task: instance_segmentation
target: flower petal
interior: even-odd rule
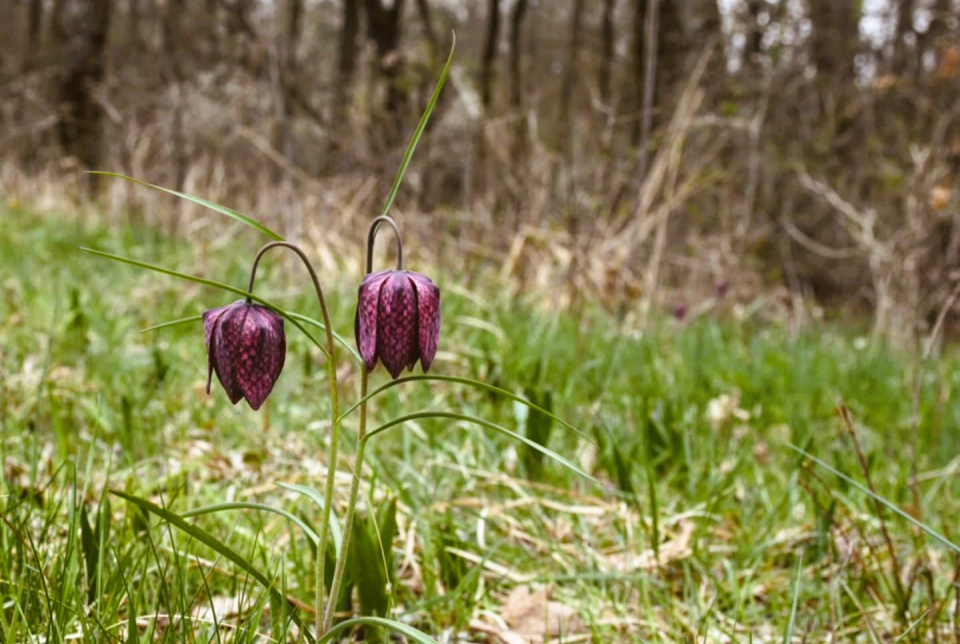
[[[418,345],[420,361],[424,372],[428,371],[435,356],[438,346],[441,321],[440,290],[428,277],[418,273],[407,272],[416,289],[417,295],[418,317]]]
[[[404,273],[393,271],[384,282],[380,294],[377,316],[377,354],[393,378],[398,377],[409,363],[412,354],[416,355],[417,331],[416,294],[411,281]]]
[[[225,311],[230,307],[228,306],[208,310],[204,312],[203,317],[206,349],[208,357],[208,376],[206,388],[206,392],[209,396],[211,392],[212,376],[214,371],[215,361],[215,353],[212,349],[211,343],[214,329]]]
[[[262,306],[248,306],[249,310],[241,330],[239,350],[236,356],[236,368],[237,382],[251,409],[258,410],[269,395],[282,369],[285,358],[285,339],[282,320],[276,313]]]
[[[373,370],[377,362],[377,318],[381,287],[392,271],[382,271],[367,275],[359,288],[358,295],[358,304],[355,319],[355,332],[358,349],[368,371]]]
[[[241,332],[249,312],[249,307],[242,301],[229,306],[219,319],[218,323],[214,327],[211,342],[214,354],[214,369],[231,402],[235,404],[243,398],[243,394],[236,377],[236,358],[241,340]]]

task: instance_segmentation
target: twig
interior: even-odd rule
[[[851,413],[841,399],[837,404],[837,410],[843,421],[851,439],[869,490],[873,493],[875,510],[880,523],[881,531],[891,559],[892,575],[897,594],[898,606],[898,612],[901,619],[906,619],[906,607],[903,602],[905,594],[900,577],[900,565],[893,542],[886,524],[882,506],[876,499],[877,494],[864,453],[858,439],[853,423]]]

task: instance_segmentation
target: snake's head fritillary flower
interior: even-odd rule
[[[242,300],[226,306],[206,311],[203,316],[208,357],[208,370],[207,393],[210,393],[212,375],[214,371],[233,405],[245,398],[252,409],[257,410],[267,398],[280,375],[284,364],[286,346],[283,319],[275,312],[268,308]]]
[[[412,369],[419,359],[424,372],[428,371],[437,351],[441,321],[440,302],[440,290],[429,278],[416,272],[400,270],[388,270],[368,274],[359,288],[359,299],[355,322],[355,327],[358,349],[368,371],[373,370],[379,359],[393,378],[397,378],[405,368]]]

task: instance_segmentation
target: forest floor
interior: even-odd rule
[[[448,419],[422,419],[382,433],[369,443],[361,497],[381,517],[396,504],[396,521],[379,562],[390,570],[386,611],[443,641],[515,642],[644,641],[954,641],[960,638],[959,542],[960,371],[954,349],[923,362],[910,351],[839,325],[815,324],[800,331],[722,311],[685,322],[659,319],[641,332],[623,330],[615,317],[588,302],[580,313],[543,313],[535,294],[516,297],[499,288],[469,290],[443,274],[443,330],[433,373],[475,378],[534,399],[582,431],[585,437],[492,393],[437,380],[410,382],[384,391],[370,406],[373,424],[425,408],[470,413],[536,439],[596,478],[596,482],[500,433]],[[301,526],[252,504],[282,508],[313,528],[320,523],[318,506],[280,483],[323,488],[330,423],[324,356],[290,326],[285,371],[267,405],[255,414],[243,403],[232,407],[217,382],[207,396],[203,325],[197,321],[142,333],[153,324],[190,317],[237,297],[85,253],[83,245],[245,287],[253,231],[231,224],[188,245],[152,231],[63,215],[37,215],[15,205],[0,208],[0,457],[4,463],[0,499],[0,640],[7,642],[103,641],[254,642],[295,639],[297,630],[247,571],[180,530],[144,514],[111,491],[125,491],[181,513],[216,504],[232,504],[185,520],[233,548],[299,606],[303,621],[312,622],[314,548]],[[319,315],[301,266],[277,259],[264,263],[258,290],[291,310]],[[335,326],[352,345],[356,279],[334,281],[324,274]],[[356,417],[346,418],[335,513],[342,517],[355,445]],[[337,369],[347,405],[357,400],[358,365],[347,350],[338,351]],[[794,447],[806,450],[908,514],[901,516]],[[379,600],[362,582],[343,609]],[[370,376],[374,388],[388,381],[382,367]]]

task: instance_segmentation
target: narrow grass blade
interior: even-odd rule
[[[335,636],[342,631],[350,629],[356,626],[372,626],[391,630],[419,644],[438,644],[436,640],[419,630],[409,625],[394,620],[378,617],[359,617],[342,622],[329,629],[316,643],[321,644],[332,641]]]
[[[893,512],[918,528],[956,553],[960,553],[960,547],[950,541],[939,533],[913,517],[889,501],[874,493],[868,488],[813,455],[798,447],[788,443],[789,447],[806,458],[812,461],[886,507]]]
[[[265,504],[250,502],[225,502],[223,503],[213,504],[192,509],[180,514],[181,518],[186,518],[225,511],[250,509],[274,513],[284,517],[299,527],[315,544],[319,542],[319,537],[316,532],[301,519],[288,511]]]
[[[290,602],[278,592],[269,579],[253,566],[247,559],[219,540],[202,529],[187,522],[180,516],[147,500],[114,490],[111,493],[127,501],[156,516],[214,550],[227,559],[237,565],[265,588],[270,594],[272,599],[280,605],[286,602],[291,609],[290,617],[310,642],[315,640],[296,614],[296,606]]]
[[[159,186],[122,174],[103,171],[93,171],[88,174],[119,178],[146,187],[167,193],[186,200],[193,202],[238,221],[252,228],[276,241],[284,241],[283,237],[257,221],[232,209],[215,203],[205,199]]]
[[[427,381],[440,381],[468,385],[500,395],[522,404],[534,410],[543,414],[574,432],[592,444],[597,445],[595,440],[583,432],[552,413],[528,400],[504,389],[473,379],[461,377],[437,375],[418,375],[399,378],[386,383],[352,405],[339,416],[341,420],[367,401],[392,387],[410,382]]]
[[[141,333],[146,333],[148,332],[191,323],[202,321],[203,317],[201,314],[188,317],[156,324],[141,330]]]
[[[156,324],[141,330],[141,333],[149,332],[186,324],[202,321],[202,314]],[[351,343],[336,332],[333,332],[334,339],[359,363],[362,361],[360,355]],[[325,331],[325,326],[322,322],[301,314],[287,311],[286,314],[304,323]]]
[[[929,609],[922,614],[913,622],[909,626],[903,633],[894,640],[891,644],[897,644],[905,639],[914,629],[917,626],[926,618],[929,613]]]
[[[324,505],[324,500],[322,495],[314,489],[304,485],[281,482],[276,482],[278,486],[285,489],[296,492],[306,497],[314,502],[322,512]],[[342,534],[336,514],[333,508],[331,508],[329,529],[333,539],[336,553],[339,558],[342,549]],[[315,540],[319,542],[319,537]]]
[[[582,470],[573,463],[555,452],[515,432],[504,427],[480,418],[459,413],[434,411],[425,411],[406,415],[395,419],[368,432],[364,439],[366,440],[392,427],[414,420],[429,418],[445,418],[467,422],[489,428],[522,442],[571,470],[581,476],[599,484],[595,478]]]
[[[336,342],[342,346],[355,360],[358,364],[362,363],[362,359],[353,344],[335,331],[332,334]],[[287,312],[291,317],[305,323],[319,328],[325,331],[325,325],[320,321],[297,313]]]
[[[795,627],[796,617],[798,605],[803,558],[803,554],[801,551],[797,567],[793,600],[786,633],[784,639],[784,644],[791,644]]]
[[[83,251],[101,257],[140,268],[149,270],[184,280],[219,289],[245,297],[274,310],[283,317],[288,320],[314,343],[328,359],[330,358],[324,345],[307,330],[294,315],[258,296],[249,293],[245,290],[212,280],[191,275],[106,252],[86,247],[79,247]]]
[[[452,65],[456,44],[456,37],[454,33],[449,55],[430,100],[421,118],[403,157],[395,179],[382,211],[381,215],[387,216],[394,202],[403,178],[428,121],[438,100]]]

